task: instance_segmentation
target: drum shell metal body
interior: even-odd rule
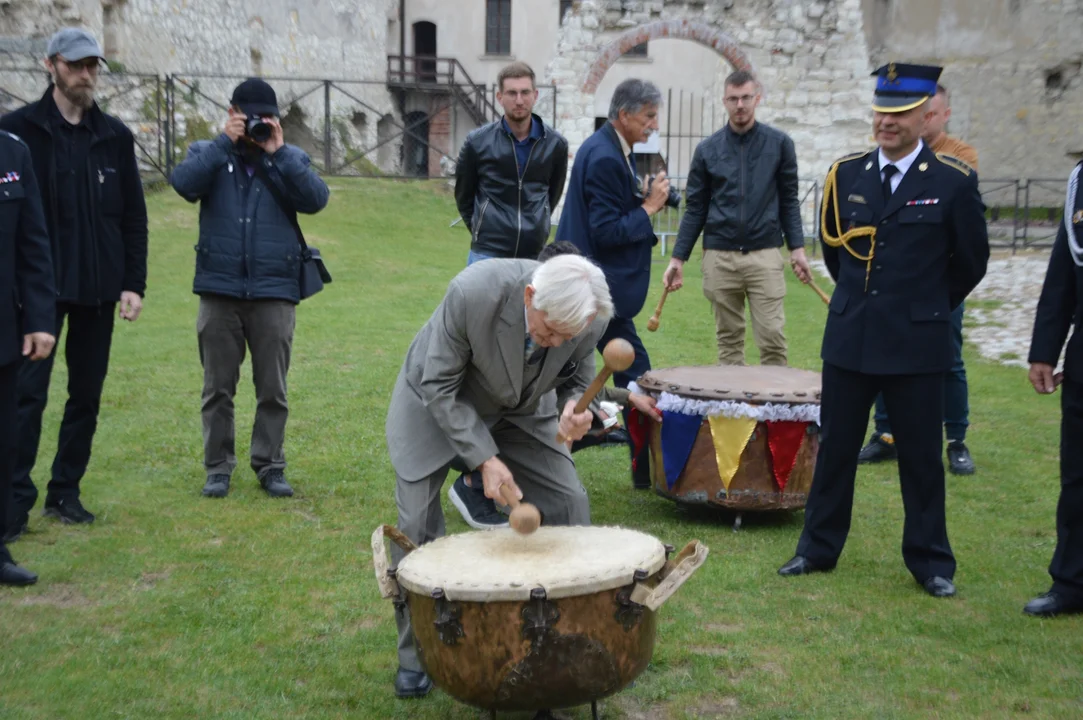
[[[610,696],[628,686],[647,666],[653,654],[657,621],[653,611],[620,604],[620,595],[628,590],[608,590],[585,595],[549,600],[486,602],[449,602],[410,592],[407,602],[423,666],[435,685],[464,703],[489,710],[520,711],[574,707]],[[452,639],[446,629],[449,616],[457,616],[462,636]],[[625,623],[618,619],[622,608],[628,613]]]

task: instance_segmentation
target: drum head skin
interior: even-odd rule
[[[630,585],[636,570],[645,570],[650,576],[661,569],[666,560],[664,545],[651,535],[626,528],[598,526],[543,526],[530,535],[520,535],[510,528],[462,533],[440,538],[409,553],[398,565],[397,580],[408,591],[429,596],[435,588],[442,588],[450,601],[529,601],[532,588],[544,588],[548,599],[577,596]]]
[[[781,366],[688,366],[650,370],[635,381],[641,389],[651,392],[666,392],[689,398],[738,401],[751,404],[770,403],[820,403],[821,389],[821,374],[816,372]]]

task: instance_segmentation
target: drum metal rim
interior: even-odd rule
[[[659,373],[678,373],[685,370],[702,371],[706,366],[677,366],[677,367],[649,370],[637,379],[636,383],[640,388],[656,392],[665,392],[703,399],[741,401],[752,405],[769,403],[804,404],[821,404],[821,389],[818,383],[806,389],[785,391],[769,389],[761,390],[753,390],[733,388],[711,388],[657,377]],[[819,376],[814,371],[792,368],[794,372]]]

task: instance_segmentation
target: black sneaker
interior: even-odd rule
[[[485,496],[483,488],[467,486],[464,475],[460,475],[448,492],[448,496],[452,503],[469,526],[477,530],[485,530],[509,527],[508,518],[498,511],[494,501]],[[476,482],[480,483],[480,474],[474,476]]]
[[[287,483],[283,470],[270,470],[260,480],[260,484],[270,497],[289,497],[293,495],[293,488]]]
[[[579,440],[573,442],[571,449],[572,453],[592,447],[609,446],[628,446],[631,442],[630,437],[625,429],[617,427],[608,431],[602,430],[591,430]]]
[[[208,476],[205,484],[202,490],[202,495],[207,497],[220,498],[226,497],[230,488],[230,476],[226,474],[213,474]]]
[[[94,522],[95,516],[83,507],[81,501],[77,498],[62,498],[55,500],[46,500],[42,516],[59,519],[66,524],[89,524]]]
[[[962,441],[951,441],[947,447],[947,455],[949,462],[949,469],[952,474],[959,475],[970,475],[975,473],[975,465],[968,449]]]
[[[874,433],[870,439],[869,443],[860,450],[858,457],[858,463],[862,464],[875,463],[897,459],[897,451],[891,435],[885,434]]]

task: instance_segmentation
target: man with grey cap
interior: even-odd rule
[[[293,491],[285,476],[284,440],[288,413],[286,382],[294,333],[296,305],[300,302],[301,249],[296,213],[314,214],[326,207],[330,189],[311,167],[308,154],[284,141],[276,95],[270,84],[258,78],[248,78],[234,89],[223,132],[215,140],[192,143],[185,160],[174,170],[171,180],[174,189],[188,201],[200,203],[200,223],[193,291],[200,296],[197,327],[200,358],[204,371],[202,401],[205,483],[201,494],[216,499],[227,496],[236,459],[234,452],[234,395],[246,349],[250,351],[257,404],[250,448],[250,462],[262,489],[271,497],[292,497]]]
[[[93,523],[94,517],[80,502],[80,484],[88,466],[108,364],[117,303],[121,319],[134,322],[140,315],[146,285],[147,215],[132,133],[120,120],[105,114],[93,100],[104,52],[91,34],[80,28],[63,28],[50,39],[44,64],[52,80],[41,99],[0,118],[0,128],[20,137],[30,149],[49,235],[56,287],[54,337],[60,337],[65,320],[68,324],[64,351],[68,372],[68,394],[43,512],[66,523]],[[38,451],[43,413],[46,405],[54,354],[39,362],[22,364],[17,382],[17,453],[7,539],[17,538],[27,527],[29,514],[39,494],[30,477]]]

